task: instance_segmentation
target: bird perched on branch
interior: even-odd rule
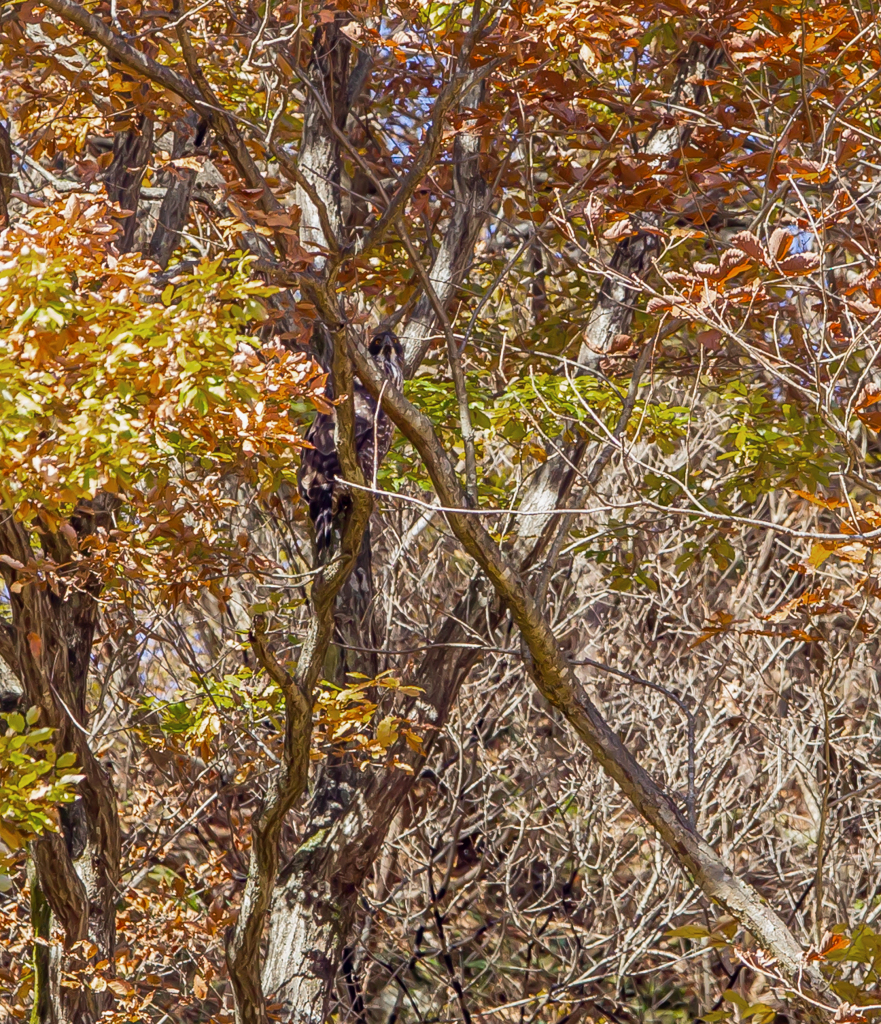
[[[341,470],[335,443],[335,412],[327,414],[318,414],[306,435],[306,440],[314,447],[304,449],[298,476],[299,490],[309,507],[309,515],[314,527],[316,550],[319,563],[324,560],[330,547],[334,524],[340,525],[350,503],[345,481],[340,478]],[[390,448],[394,431],[393,424],[360,382],[355,382],[353,390],[355,423],[354,440],[360,466],[366,481],[370,483]],[[383,330],[374,334],[368,350],[383,375],[395,388],[401,388],[403,381],[404,355],[400,342],[391,330]]]

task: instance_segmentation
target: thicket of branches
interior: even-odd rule
[[[490,4],[94,3],[7,3],[0,16],[0,656],[6,735],[0,738],[0,996],[5,1016],[42,1022],[514,1022],[869,1020],[881,1005],[878,601],[881,270],[877,14],[868,4],[535,2]],[[317,564],[295,473],[314,412],[336,415],[335,443],[351,497],[327,561]],[[398,428],[392,452],[370,480],[357,461],[352,393],[360,381]],[[403,394],[382,379],[365,348],[376,327],[397,332],[408,360]]]

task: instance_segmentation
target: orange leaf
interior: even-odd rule
[[[42,641],[38,634],[30,631],[27,636],[28,641],[31,654],[34,659],[39,659],[42,651]]]
[[[862,389],[855,406],[855,412],[859,419],[873,430],[881,431],[881,409],[878,405],[881,400],[881,384],[870,382]]]
[[[844,934],[838,933],[832,935],[824,945],[821,951],[821,955],[825,956],[829,954],[845,947],[849,944],[849,938]]]

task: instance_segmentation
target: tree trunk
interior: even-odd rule
[[[298,161],[299,170],[312,188],[308,191],[298,184],[295,201],[302,211],[300,232],[302,244],[308,248],[323,248],[340,241],[342,236],[340,143],[328,123],[328,113],[333,120],[333,125],[340,131],[344,128],[349,108],[349,60],[352,43],[341,30],[348,19],[344,13],[336,13],[334,20],[320,24],[314,32],[311,60],[306,74],[312,87],[307,94],[302,141]],[[332,237],[326,238],[325,226],[330,230]]]
[[[148,255],[164,270],[167,266],[173,252],[180,244],[181,233],[187,222],[193,187],[198,173],[194,167],[173,167],[160,175],[160,182],[167,190],[158,212],[155,226],[147,248]],[[202,145],[207,128],[195,112],[191,112],[175,127],[172,154],[172,159],[192,158]]]
[[[9,593],[12,618],[5,626],[0,652],[22,684],[26,704],[41,708],[41,724],[55,728],[54,742],[58,753],[74,752],[82,779],[77,801],[65,807],[60,815],[61,832],[45,834],[32,843],[32,911],[38,933],[63,941],[64,950],[34,951],[37,976],[36,1020],[69,1024],[93,1024],[108,1004],[110,995],[59,986],[70,944],[85,938],[97,947],[96,960],[112,960],[115,949],[115,906],[119,880],[120,832],[112,782],[89,748],[86,697],[92,645],[98,617],[99,581],[91,574],[63,584],[59,593],[39,588],[26,572],[33,555],[27,530],[9,516],[0,528],[0,551],[25,568],[19,571],[4,563],[2,570]],[[87,551],[88,536],[111,523],[115,500],[101,495],[88,507],[82,506],[71,520],[80,553]],[[59,565],[77,565],[66,537],[46,531],[39,536],[47,558]]]
[[[138,209],[143,176],[151,155],[153,142],[153,122],[144,115],[139,115],[134,123],[116,133],[113,142],[113,158],[105,176],[105,182],[109,199],[131,214],[122,222],[122,233],[116,244],[120,252],[129,252],[133,247],[138,227]]]

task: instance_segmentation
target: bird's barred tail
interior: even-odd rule
[[[314,526],[316,550],[319,562],[323,561],[331,545],[333,521],[333,494],[334,486],[332,481],[310,487],[309,502],[309,514]]]

